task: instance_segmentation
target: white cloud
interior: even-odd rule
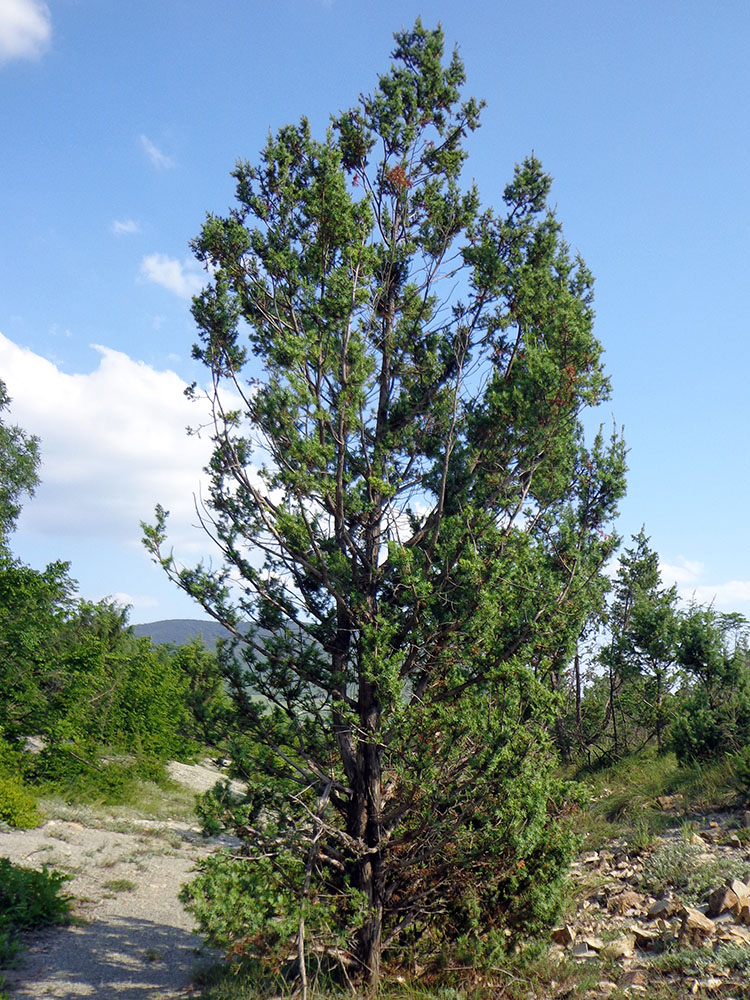
[[[714,583],[703,583],[706,572],[705,563],[680,557],[677,564],[660,563],[660,572],[663,583],[667,586],[676,585],[680,599],[685,604],[696,603],[700,605],[710,605],[721,611],[739,611],[745,614],[750,614],[750,581],[736,580]]]
[[[688,560],[680,556],[679,565],[669,564],[660,562],[659,567],[662,582],[667,586],[675,585],[679,588],[690,586],[699,580],[704,570],[704,566],[701,562]]]
[[[181,298],[190,298],[199,292],[204,283],[204,276],[195,269],[196,265],[190,260],[182,262],[159,253],[154,253],[143,258],[141,265],[141,276],[145,279],[160,285]]]
[[[115,235],[130,235],[140,232],[140,225],[134,220],[129,218],[122,220],[114,220],[111,227],[112,231]]]
[[[52,362],[16,345],[0,334],[0,368],[12,399],[11,420],[41,438],[41,485],[24,509],[18,531],[52,539],[63,554],[67,551],[66,540],[90,540],[95,557],[107,559],[107,545],[140,548],[140,520],[151,520],[156,502],[171,510],[170,529],[177,550],[189,558],[210,548],[202,532],[195,530],[194,498],[210,453],[210,441],[186,434],[185,427],[201,422],[200,405],[184,398],[184,381],[174,372],[157,370],[109,348],[95,347],[100,357],[98,367],[89,374],[64,374]]]
[[[164,153],[145,135],[141,134],[139,137],[140,143],[143,150],[154,167],[160,170],[169,169],[173,167],[174,163],[173,159]]]
[[[747,613],[747,608],[743,609],[742,605],[750,605],[750,581],[733,580],[727,582],[714,585],[703,584],[681,592],[684,599],[691,600],[703,605],[712,605],[718,610],[728,611],[737,610]]]
[[[0,62],[16,59],[33,59],[38,57],[48,48],[51,37],[51,24],[49,7],[38,0],[0,0]]]
[[[149,595],[134,595],[123,592],[119,592],[108,596],[109,598],[121,607],[130,607],[136,616],[149,612],[153,609],[159,607],[159,602],[153,597]]]

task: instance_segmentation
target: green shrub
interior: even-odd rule
[[[685,695],[677,700],[671,740],[680,763],[709,760],[737,753],[750,743],[750,672],[748,668],[747,623],[740,615],[721,615],[710,608],[692,607],[681,622],[678,657],[690,680],[690,686]]]
[[[138,799],[141,782],[147,780],[164,786],[169,780],[164,763],[148,757],[124,758],[109,760],[102,757],[99,749],[67,744],[51,744],[32,760],[30,768],[30,779],[40,788],[59,795],[67,801],[112,805],[130,804]]]
[[[679,762],[706,761],[725,751],[727,745],[724,736],[722,722],[722,711],[711,709],[702,691],[697,691],[683,704],[681,712],[674,721],[671,732],[671,742]]]
[[[59,872],[48,870],[46,866],[40,871],[15,866],[6,858],[0,858],[0,966],[7,966],[18,951],[18,935],[21,931],[67,922],[73,899],[62,891],[62,885],[72,877]]]
[[[23,829],[32,828],[40,825],[42,818],[33,794],[16,779],[0,776],[0,820],[12,827]]]
[[[729,762],[732,784],[743,797],[746,801],[750,799],[750,746],[747,746],[732,756]]]
[[[209,943],[238,957],[265,960],[268,967],[281,968],[289,956],[289,941],[295,938],[303,908],[297,888],[300,871],[304,872],[304,859],[281,850],[274,858],[243,858],[220,852],[201,862],[199,875],[181,890],[180,899],[195,916]],[[347,898],[342,894],[327,901],[320,897],[304,906],[307,936],[312,940],[322,933],[330,943],[331,927],[337,925],[344,928],[335,943],[341,948],[347,945],[349,936],[361,923],[364,910],[358,894],[352,891]]]

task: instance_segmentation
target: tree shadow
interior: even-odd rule
[[[201,942],[199,937],[184,930],[143,919],[124,917],[107,917],[86,925],[52,929],[27,938],[28,950],[21,955],[17,968],[7,972],[6,988],[15,1000],[48,996],[60,1000],[79,1000],[83,997],[93,997],[97,1000],[155,1000],[163,996],[171,996],[189,986],[196,969],[212,961],[216,957],[209,952],[199,955]]]

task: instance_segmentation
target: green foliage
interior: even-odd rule
[[[169,575],[223,624],[251,626],[223,668],[236,707],[235,770],[250,786],[245,801],[212,810],[245,840],[247,860],[221,888],[249,879],[240,924],[212,897],[231,935],[293,946],[297,913],[305,911],[310,955],[342,948],[357,976],[376,984],[385,941],[394,963],[417,950],[443,953],[481,931],[505,940],[552,917],[571,844],[559,827],[565,791],[554,778],[554,753],[547,735],[556,711],[548,680],[569,659],[584,621],[603,598],[602,566],[617,542],[608,530],[624,488],[624,444],[617,433],[586,444],[579,414],[607,397],[609,389],[593,327],[592,275],[572,254],[547,199],[552,181],[532,155],[516,167],[499,211],[481,208],[478,190],[461,186],[465,136],[479,125],[480,103],[460,97],[465,73],[457,53],[443,61],[443,34],[417,23],[397,35],[393,66],[355,108],[334,117],[324,138],[315,139],[306,118],[271,135],[257,163],[236,165],[237,204],[226,217],[209,216],[193,248],[212,278],[192,306],[200,337],[193,356],[207,365],[215,424],[205,524],[225,559],[221,569],[180,567],[166,545],[166,512],[144,529],[147,547]]]
[[[8,740],[15,741],[29,735],[42,735],[51,746],[72,742],[84,756],[95,757],[99,746],[115,753],[162,759],[172,756],[189,757],[206,738],[220,738],[227,708],[215,656],[197,645],[172,650],[153,646],[148,639],[135,637],[128,626],[126,611],[106,602],[94,604],[74,599],[75,585],[68,576],[66,563],[53,564],[40,573],[10,559],[0,560],[0,646],[4,654],[0,669],[0,723]]]
[[[14,528],[21,509],[20,499],[24,494],[32,495],[38,483],[39,447],[38,439],[14,425],[8,425],[0,420],[0,551],[7,551],[8,537]],[[5,383],[0,379],[0,414],[9,407],[10,403]]]
[[[0,735],[0,821],[12,827],[24,829],[38,826],[43,820],[38,808],[35,796],[23,783],[22,778],[25,756],[21,751],[10,744]]]
[[[51,744],[27,763],[26,776],[31,785],[43,793],[56,795],[71,803],[86,803],[102,805],[137,804],[141,794],[142,781],[150,781],[165,787],[169,780],[164,764],[148,756],[134,759],[102,759],[101,752],[92,747],[84,748],[69,743]]]
[[[102,884],[104,888],[113,893],[132,892],[138,888],[137,883],[125,878],[110,879]]]
[[[577,828],[588,846],[595,848],[614,838],[625,838],[635,850],[647,848],[658,834],[663,833],[670,821],[669,816],[656,805],[656,797],[683,789],[677,785],[685,776],[672,753],[658,754],[650,748],[606,766],[600,766],[595,769],[580,769],[577,776],[586,789],[587,806],[577,817]]]
[[[611,639],[602,649],[599,658],[606,671],[606,679],[598,685],[600,713],[603,706],[602,736],[609,742],[613,756],[625,755],[654,738],[661,749],[666,743],[666,733],[671,717],[670,693],[673,685],[679,615],[676,608],[677,592],[675,587],[666,588],[661,585],[657,552],[650,547],[645,530],[632,537],[633,545],[621,555],[613,589],[613,598],[606,617]],[[587,698],[592,703],[597,692],[592,691]],[[606,692],[606,702],[600,697]]]
[[[16,828],[26,829],[40,826],[42,819],[35,797],[21,782],[16,779],[9,777],[0,776],[0,822]]]
[[[747,641],[747,623],[740,615],[722,615],[709,608],[691,607],[680,624],[678,655],[686,674],[687,684],[678,703],[678,713],[672,729],[672,742],[680,762],[703,761],[742,751],[750,744],[750,671]]]
[[[750,964],[750,951],[744,943],[720,942],[714,948],[707,945],[700,948],[683,948],[665,951],[662,955],[654,956],[651,960],[651,967],[666,973],[677,972],[683,975],[691,974],[700,978],[712,977],[734,973],[746,982]]]
[[[304,858],[282,850],[272,858],[244,858],[222,854],[212,856],[202,862],[200,874],[181,890],[181,899],[195,915],[209,942],[234,956],[262,959],[269,968],[282,969],[289,961],[289,943],[298,933],[300,918],[304,912],[308,933],[315,939],[325,936],[331,946],[346,947],[348,933],[335,930],[342,927],[352,929],[362,922],[362,902],[353,895],[348,901],[342,896],[301,899],[296,887],[304,882]]]
[[[188,684],[172,654],[151,644],[150,640],[133,636],[127,626],[126,612],[107,603],[95,604],[80,602],[67,624],[65,654],[62,671],[64,679],[46,730],[54,741],[72,740],[82,746],[106,746],[119,753],[133,753],[161,758],[189,753],[191,749],[189,711],[186,703]]]
[[[65,636],[68,617],[72,609],[75,585],[68,575],[68,564],[59,562],[51,564],[42,572],[36,571],[7,556],[0,556],[0,691],[0,723],[7,739],[13,740],[19,737],[43,732],[50,717],[55,711],[62,680],[63,670],[60,663],[66,648]]]
[[[232,704],[226,692],[224,679],[217,656],[205,646],[199,638],[175,649],[170,655],[169,667],[181,678],[182,689],[181,698],[186,709],[185,716],[186,734],[193,740],[204,745],[216,745],[224,739],[231,724]]]
[[[62,886],[72,876],[49,870],[46,866],[40,871],[15,866],[6,858],[0,858],[0,967],[6,967],[18,952],[18,936],[21,931],[64,923],[68,920],[71,907],[71,898],[62,893]]]
[[[732,781],[738,791],[746,801],[750,801],[750,746],[746,746],[741,750],[731,756],[729,763],[731,769]]]

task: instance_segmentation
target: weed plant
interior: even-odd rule
[[[592,964],[580,964],[568,958],[551,958],[546,946],[528,948],[519,954],[506,956],[504,963],[482,973],[470,966],[454,967],[438,974],[402,972],[396,975],[393,970],[384,975],[378,994],[379,1000],[537,1000],[542,997],[565,997],[569,1000],[593,996],[602,976],[601,970]],[[288,978],[281,973],[269,977],[267,964],[262,968],[250,960],[230,964],[218,964],[208,967],[198,974],[196,985],[200,991],[200,1000],[262,1000],[293,994],[295,969],[290,967]],[[350,983],[332,981],[323,974],[309,970],[309,1000],[351,1000],[354,995]]]
[[[605,768],[599,768],[595,771],[579,771],[576,776],[588,788],[588,804],[579,817],[578,830],[584,834],[587,847],[595,848],[616,838],[626,839],[633,849],[642,850],[650,846],[654,838],[668,827],[671,819],[657,806],[656,797],[677,792],[680,780],[679,770],[674,754],[643,754],[633,758],[627,758]]]
[[[704,850],[700,846],[682,840],[665,844],[645,862],[643,874],[643,886],[655,894],[671,889],[679,893],[684,902],[691,904],[700,901],[707,893],[734,878],[745,880],[750,872],[750,863],[736,859],[718,857],[706,861]]]
[[[727,942],[719,944],[716,948],[705,946],[699,949],[683,948],[669,950],[653,958],[650,963],[653,968],[666,973],[679,973],[684,976],[707,976],[723,973],[739,974],[750,984],[750,949],[744,944]]]
[[[137,883],[125,878],[115,878],[104,883],[103,887],[112,893],[134,892],[137,888]]]

